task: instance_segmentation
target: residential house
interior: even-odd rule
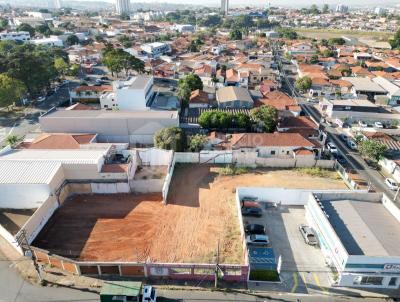
[[[216,99],[218,103],[218,108],[253,108],[254,102],[249,92],[246,88],[231,86],[227,87],[223,87],[218,89],[216,93]]]
[[[246,71],[240,72],[235,69],[229,69],[226,71],[225,86],[234,86],[243,87],[247,88],[249,83],[249,73]]]
[[[211,105],[210,99],[210,95],[206,92],[202,90],[196,89],[198,90],[192,91],[191,95],[189,99],[189,108],[209,108]]]
[[[310,56],[316,53],[316,51],[314,47],[313,47],[311,43],[303,42],[297,42],[299,43],[295,43],[288,47],[286,47],[286,50],[288,54],[293,55],[303,55]]]
[[[400,82],[392,81],[389,80],[385,78],[379,76],[372,79],[372,81],[376,83],[380,86],[387,91],[388,102],[387,104],[392,106],[396,106],[400,105]]]
[[[276,90],[263,95],[265,97],[257,100],[255,106],[258,107],[263,105],[267,105],[272,106],[278,110],[279,117],[290,116],[299,116],[301,112],[301,108],[295,99],[290,97],[286,94],[278,90]]]
[[[113,91],[112,90],[112,86],[108,85],[103,85],[105,86],[80,86],[74,89],[70,92],[70,96],[73,101],[84,102],[99,102],[100,100],[100,96],[105,93]]]
[[[352,90],[353,93],[355,97],[359,96],[360,95],[366,95],[368,99],[369,100],[373,101],[375,96],[380,95],[386,95],[387,91],[378,84],[370,79],[371,78],[363,77],[344,77],[341,79],[349,82],[353,85]]]
[[[289,117],[284,117],[279,120],[277,127],[277,132],[292,133],[299,133],[304,137],[310,139],[316,139],[320,138],[321,134],[319,130],[319,126],[312,121],[310,117],[304,116],[297,116],[299,117],[291,116],[293,117],[287,116]]]

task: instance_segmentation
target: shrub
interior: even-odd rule
[[[244,167],[238,167],[231,165],[224,167],[219,170],[219,174],[224,176],[228,176],[239,175],[248,173],[249,169]]]

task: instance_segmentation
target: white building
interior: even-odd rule
[[[228,15],[229,11],[229,0],[221,0],[221,11],[224,15]]]
[[[130,10],[130,0],[116,0],[116,12],[118,15],[129,14]]]
[[[374,193],[348,191],[287,189],[279,188],[259,188],[246,187],[237,189],[237,205],[244,196],[251,196],[256,198],[261,202],[279,202],[279,207],[283,209],[294,206],[298,208],[303,206],[305,210],[303,219],[312,227],[317,237],[321,253],[326,264],[314,269],[323,271],[328,270],[335,272],[336,278],[331,281],[333,287],[349,287],[390,289],[397,290],[400,286],[400,243],[398,236],[400,229],[400,211],[394,203],[385,195]],[[286,232],[280,239],[290,245],[291,241],[296,241],[295,237]],[[287,265],[283,256],[281,266]],[[282,219],[288,219],[281,215]]]
[[[41,12],[31,11],[32,12],[27,12],[27,15],[30,17],[36,18],[44,20],[51,20],[52,18],[52,17],[51,13],[45,13]]]
[[[175,30],[181,33],[191,33],[195,32],[195,26],[194,26],[190,24],[176,24],[171,27],[171,30]]]
[[[49,38],[45,38],[39,39],[31,40],[32,43],[36,45],[50,46],[63,47],[63,42],[59,37],[55,36],[50,36]]]
[[[153,87],[153,77],[151,76],[140,75],[127,81],[115,81],[113,84],[113,92],[107,93],[100,96],[100,103],[102,109],[109,109],[130,111],[137,110],[144,110],[148,109],[149,103],[154,94]]]
[[[143,44],[141,47],[142,51],[146,53],[147,56],[153,58],[157,58],[161,56],[162,55],[169,53],[171,50],[170,45],[166,43],[159,42],[155,42],[153,43]]]
[[[377,7],[374,9],[374,13],[378,15],[382,15],[386,13],[387,13],[387,9],[381,7]]]
[[[1,32],[0,35],[0,41],[6,40],[19,41],[29,41],[31,37],[30,36],[29,32],[23,31],[19,31],[17,32]]]
[[[349,9],[349,7],[347,5],[339,4],[336,7],[336,12],[343,13],[347,13]]]

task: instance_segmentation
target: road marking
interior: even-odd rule
[[[294,293],[296,290],[298,286],[298,281],[297,274],[295,273],[293,273],[294,285],[291,291],[291,293]]]
[[[308,288],[305,275],[304,272],[301,272],[301,274],[302,280],[308,292]]]
[[[317,274],[316,273],[312,273],[313,276],[315,281],[316,281],[317,286],[325,293],[326,293],[330,292],[325,288],[321,286],[319,278]]]

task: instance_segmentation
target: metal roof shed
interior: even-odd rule
[[[100,302],[117,302],[136,301],[140,302],[140,297],[142,285],[142,282],[120,281],[106,281],[103,285],[100,294]]]

